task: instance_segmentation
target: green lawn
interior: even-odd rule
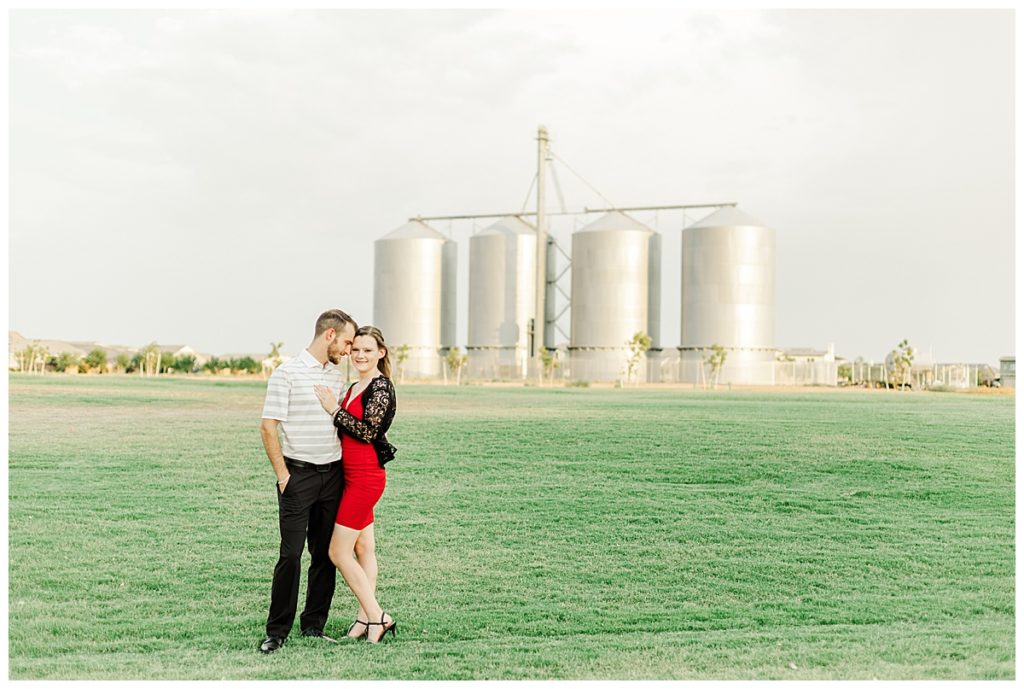
[[[278,542],[274,480],[257,433],[264,386],[256,381],[10,376],[9,536],[11,679],[274,679],[523,679],[1014,678],[1014,397],[884,392],[773,394],[647,389],[399,387],[399,411],[390,438],[399,447],[377,515],[380,600],[399,622],[397,644],[332,643],[292,636],[281,653],[259,654]],[[355,608],[341,577],[327,634],[342,636]]]

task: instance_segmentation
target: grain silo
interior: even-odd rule
[[[637,331],[660,338],[659,308],[660,302],[660,238],[653,230],[621,212],[612,211],[572,235],[572,262],[570,364],[572,377],[581,380],[620,380],[625,378],[628,355],[628,343]],[[642,380],[646,378],[646,364],[641,360],[635,374]]]
[[[535,310],[536,229],[518,217],[509,216],[493,224],[469,239],[469,305],[467,350],[469,359],[466,372],[473,378],[522,378],[526,376],[529,353],[529,326]]]
[[[648,326],[646,331],[651,339],[650,348],[646,354],[646,369],[648,382],[663,382],[662,372],[663,364],[667,362],[663,354],[661,342],[661,274],[662,236],[655,231],[651,236],[650,241],[648,269]]]
[[[681,295],[681,326],[679,380],[683,382],[700,382],[710,372],[703,362],[715,343],[725,348],[726,358],[718,379],[722,383],[772,384],[774,380],[775,256],[775,231],[734,207],[724,207],[688,227],[682,232]]]
[[[441,375],[443,348],[455,345],[455,292],[457,244],[421,221],[412,220],[375,242],[374,297],[374,324],[381,330],[389,345],[393,364],[397,374],[409,378],[433,378]],[[408,358],[400,368],[397,363],[398,351],[403,345],[408,347]]]

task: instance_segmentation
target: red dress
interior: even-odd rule
[[[349,528],[361,530],[374,522],[373,508],[380,498],[385,487],[386,479],[386,472],[379,464],[376,451],[371,444],[343,434],[341,439],[343,472],[343,492],[336,519],[336,523]],[[349,388],[341,404],[353,417],[363,420],[362,391],[348,404],[352,388]]]

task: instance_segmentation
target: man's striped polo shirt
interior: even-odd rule
[[[316,464],[326,464],[341,459],[341,447],[332,419],[324,410],[314,392],[314,385],[321,384],[330,388],[336,399],[340,398],[344,384],[344,378],[341,372],[331,364],[321,365],[305,348],[300,355],[285,362],[274,371],[268,383],[262,418],[279,420],[283,435],[282,450],[285,457]]]

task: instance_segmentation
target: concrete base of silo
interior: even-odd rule
[[[812,386],[836,386],[838,382],[838,362],[832,361],[775,361],[775,385]]]
[[[528,378],[531,370],[529,353],[525,348],[517,347],[467,347],[468,361],[464,375],[469,378],[476,380],[520,380]]]
[[[431,380],[440,379],[443,375],[442,367],[445,359],[439,350],[431,348],[410,348],[405,362],[399,365],[397,348],[392,348],[389,353],[391,360],[394,379],[419,380],[424,379]]]
[[[566,377],[578,381],[607,382],[648,382],[648,367],[646,355],[642,355],[633,375],[627,380],[627,367],[630,354],[628,348],[624,346],[619,348],[569,348],[569,354],[566,373]]]
[[[717,384],[768,385],[776,385],[775,349],[748,349],[726,348],[726,358],[717,378]],[[679,348],[679,354],[675,367],[675,382],[703,385],[711,383],[711,370],[704,360],[713,353],[710,347],[705,349],[697,348]]]
[[[646,352],[645,357],[646,361],[645,365],[646,369],[646,382],[652,383],[675,382],[675,366],[678,358],[675,351],[668,351],[660,349],[651,349]]]

